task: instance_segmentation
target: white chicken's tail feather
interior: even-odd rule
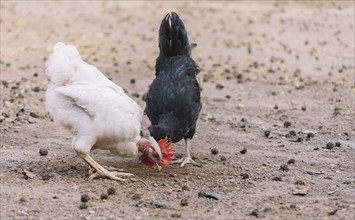
[[[72,45],[67,45],[61,42],[57,42],[53,48],[53,53],[49,57],[46,63],[46,72],[49,77],[50,75],[51,82],[57,85],[64,85],[70,79],[72,75],[81,63],[83,62],[77,49]]]

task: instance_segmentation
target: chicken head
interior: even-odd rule
[[[139,157],[139,161],[140,159],[144,165],[150,167],[156,165],[158,168],[158,170],[161,170],[161,167],[165,167],[171,164],[173,157],[175,153],[170,150],[172,150],[174,146],[171,146],[169,142],[165,139],[162,139],[157,142],[159,148],[158,152],[150,141],[146,143],[147,144],[139,146],[139,151],[143,154]],[[160,157],[159,152],[159,150],[161,155]],[[156,143],[154,139],[152,138],[154,141]]]

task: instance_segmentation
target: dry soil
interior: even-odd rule
[[[124,2],[120,1],[1,1],[1,116],[0,219],[162,219],[171,218],[194,219],[354,219],[355,212],[354,79],[354,1],[244,1],[173,2],[167,1]],[[192,155],[204,166],[200,167],[171,165],[158,173],[156,169],[144,167],[137,158],[121,158],[104,151],[93,151],[92,155],[101,164],[125,169],[136,176],[123,183],[106,179],[88,180],[89,172],[87,165],[71,149],[71,134],[53,122],[45,110],[44,96],[48,81],[44,65],[53,45],[59,41],[76,45],[86,61],[94,65],[121,87],[144,108],[145,103],[142,99],[154,77],[155,59],[158,53],[157,33],[162,17],[171,10],[177,12],[185,23],[191,41],[198,44],[192,55],[202,69],[199,75],[203,89],[202,94],[203,107],[192,144]],[[117,192],[103,201],[99,196],[112,186]],[[80,210],[81,194],[87,194],[90,199]],[[48,148],[48,155],[40,157],[39,148]],[[147,135],[148,119],[144,116],[143,131]],[[177,153],[183,153],[183,142],[176,146]],[[211,149],[216,149],[218,153],[212,154]]]

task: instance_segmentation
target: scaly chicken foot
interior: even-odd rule
[[[201,165],[193,160],[189,155],[189,157],[185,156],[184,157],[180,159],[176,159],[171,162],[174,164],[180,164],[180,167],[184,167],[187,164],[192,164],[192,165],[200,167]]]
[[[180,167],[184,167],[187,164],[191,164],[195,166],[201,167],[201,164],[198,163],[193,160],[190,154],[190,139],[184,139],[185,141],[185,152],[186,150],[184,157],[180,159],[174,159],[172,162],[172,163],[177,164],[177,163],[179,164],[181,163]]]
[[[91,175],[90,174],[89,180],[95,179],[96,178],[103,177],[119,181],[125,181],[127,180],[119,177],[123,177],[132,176],[134,175],[130,173],[119,172],[115,171],[109,171],[96,162],[90,155],[78,153],[78,154],[85,162],[89,164],[92,169],[96,171],[96,172]],[[117,169],[115,170],[119,170],[121,169]]]
[[[121,169],[113,167],[109,166],[111,167],[103,166],[101,167],[103,167],[109,171],[116,171],[123,172],[124,170],[125,169]],[[89,174],[92,174],[96,172],[96,170],[89,165]]]

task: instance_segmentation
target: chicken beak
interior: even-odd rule
[[[158,153],[159,157],[159,159],[162,159],[162,155],[160,147],[154,138],[150,136],[148,136],[149,140],[150,143],[152,148]]]
[[[157,169],[158,167],[158,172],[160,172],[162,168],[158,163],[156,163]]]

